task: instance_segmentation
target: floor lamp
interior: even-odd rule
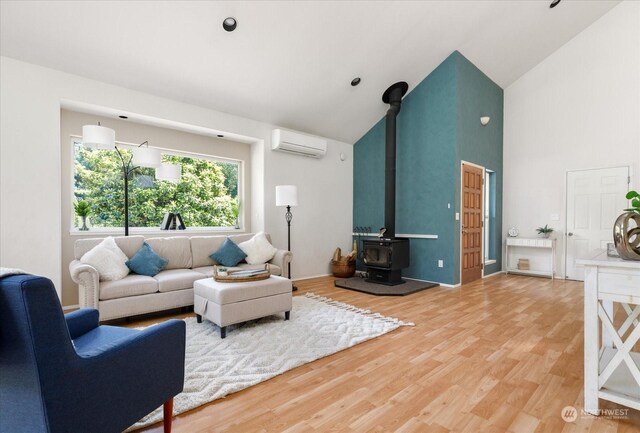
[[[161,150],[148,147],[148,141],[144,142],[132,149],[132,154],[127,160],[121,151],[115,144],[115,130],[101,126],[98,121],[98,125],[83,125],[83,145],[96,149],[111,150],[115,148],[121,160],[124,183],[124,222],[125,236],[129,236],[129,199],[128,195],[129,189],[129,181],[134,172],[141,167],[150,167],[156,169],[156,178],[160,180],[167,180],[173,182],[180,182],[181,174],[180,166],[173,164],[161,164]],[[146,143],[147,147],[143,147]]]
[[[297,187],[294,185],[280,185],[276,187],[276,206],[281,207],[286,207],[287,211],[285,214],[285,218],[287,223],[287,234],[288,242],[287,247],[288,251],[291,251],[291,235],[290,231],[292,216],[291,207],[298,205],[297,194]],[[291,264],[289,261],[288,266],[288,276],[291,281]],[[297,286],[292,285],[293,292],[297,290]]]
[[[133,173],[140,167],[147,167],[158,168],[160,165],[161,157],[160,150],[148,147],[148,143],[146,140],[137,147],[133,149],[132,154],[127,161],[120,150],[116,145],[115,148],[121,160],[124,180],[124,220],[125,236],[129,236],[129,214],[128,210],[129,204],[128,194],[129,188],[128,183]],[[147,148],[141,147],[145,144],[147,144]]]

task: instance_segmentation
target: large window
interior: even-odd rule
[[[238,227],[240,214],[239,188],[241,161],[225,160],[199,155],[183,154],[176,152],[163,151],[162,161],[180,165],[182,169],[181,181],[177,183],[155,179],[155,170],[151,168],[138,168],[129,183],[129,227],[142,227],[159,228],[166,212],[179,213],[187,227]],[[79,139],[73,139],[74,171],[74,201],[87,201],[90,206],[89,224],[95,228],[120,228],[124,226],[124,184],[121,159],[115,150],[98,150],[83,146]],[[117,143],[126,160],[131,156],[131,146]],[[77,217],[74,225],[78,227]]]

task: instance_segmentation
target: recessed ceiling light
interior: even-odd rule
[[[355,77],[351,82],[351,86],[356,86],[361,83],[361,78],[359,77]]]
[[[117,116],[122,119],[128,119],[128,116],[122,115]]]
[[[549,7],[552,8],[556,7],[560,2],[562,0],[553,0],[550,5]]]
[[[223,22],[223,27],[227,32],[231,32],[235,30],[237,26],[237,22],[235,18],[231,17],[227,17]]]

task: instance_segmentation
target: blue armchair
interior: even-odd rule
[[[98,324],[98,310],[83,309],[64,315],[52,282],[46,278],[18,274],[0,279],[0,431],[13,433],[24,432],[116,433],[121,432],[164,403],[164,432],[170,432],[171,428],[173,397],[184,390],[185,326],[184,321],[170,320],[142,331]]]

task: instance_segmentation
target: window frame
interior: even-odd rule
[[[164,154],[183,157],[193,158],[197,158],[216,162],[237,164],[238,168],[238,173],[237,198],[240,204],[238,219],[238,227],[207,226],[207,227],[188,227],[184,230],[162,230],[158,227],[143,227],[129,226],[130,235],[141,234],[162,234],[182,232],[244,232],[245,221],[244,208],[242,204],[244,200],[244,160],[223,157],[179,150],[170,149],[153,146],[148,146],[159,150]],[[70,235],[82,236],[93,235],[111,235],[124,233],[124,226],[118,227],[91,227],[89,231],[83,231],[75,226],[75,211],[72,205],[76,202],[75,189],[75,144],[82,141],[82,137],[71,133],[70,138],[71,151],[70,156],[70,191],[69,189],[71,207],[70,212]],[[114,144],[123,149],[131,150],[139,146],[140,144],[118,141]]]
[[[495,187],[492,187],[492,183],[494,183],[496,174],[493,170],[485,168],[484,187],[484,201],[483,206],[484,210],[483,221],[484,237],[483,241],[484,247],[483,256],[483,261],[485,265],[495,264],[498,260],[495,257],[497,247],[493,250],[494,258],[491,257],[491,238],[492,234],[491,225],[492,219],[495,220],[495,215],[491,215],[492,208],[491,207],[491,201],[494,195],[496,194]]]

